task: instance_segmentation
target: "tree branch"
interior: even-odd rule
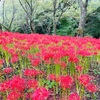
[[[29,7],[31,12],[31,16],[32,15],[32,11],[33,11],[31,4],[26,0],[25,1]],[[33,0],[31,0],[31,1],[32,1]]]
[[[8,27],[3,24],[0,23],[0,25],[6,29],[8,31],[10,31]]]
[[[3,21],[2,23],[4,23],[4,15],[5,5],[4,7],[5,3],[5,0],[3,0],[3,9],[2,13]]]
[[[11,26],[13,22],[15,13],[14,2],[13,0],[12,0],[13,8],[12,14],[12,18],[9,25],[9,29],[11,29]]]
[[[21,1],[19,0],[19,2],[21,6],[24,10],[29,18],[30,18],[30,17],[27,11],[24,7]]]

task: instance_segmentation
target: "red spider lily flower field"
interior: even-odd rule
[[[93,98],[95,98],[94,94],[98,91],[98,85],[95,84],[94,79],[91,75],[88,74],[89,71],[92,63],[98,64],[100,61],[100,39],[96,39],[91,37],[86,37],[82,38],[82,37],[60,36],[53,35],[53,36],[48,35],[30,34],[24,34],[7,32],[3,32],[1,33],[0,34],[0,100],[87,100],[86,97],[85,93],[87,92],[91,94],[92,98],[91,100],[96,100]]]

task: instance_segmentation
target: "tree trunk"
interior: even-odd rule
[[[88,0],[85,1],[85,3],[81,0],[79,0],[80,10],[81,10],[80,15],[80,19],[78,28],[76,33],[78,37],[79,36],[84,36],[84,29],[86,21],[87,12],[87,8]]]
[[[53,29],[55,35],[56,33],[56,23],[54,18],[53,20]]]
[[[55,19],[56,15],[56,8],[57,0],[54,0],[53,3],[54,10],[53,13],[53,29],[55,35],[56,33],[56,17]]]
[[[34,29],[34,24],[31,20],[30,24],[31,32],[34,33],[35,32]]]
[[[35,31],[35,29],[34,20],[30,18],[29,21],[30,19],[30,25],[31,33],[34,33]]]

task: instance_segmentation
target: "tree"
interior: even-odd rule
[[[70,9],[70,8],[73,4],[74,2],[75,4],[75,0],[53,0],[53,33],[56,34],[57,25],[63,14],[69,9]]]
[[[66,2],[62,0],[51,0],[53,1],[49,0],[45,2],[44,1],[44,5],[49,5],[47,7],[43,6],[43,9],[45,9],[41,12],[37,14],[37,19],[39,19],[38,25],[39,24],[40,24],[43,30],[44,32],[45,30],[45,33],[53,34],[51,33],[56,34],[57,27],[62,16],[66,11],[66,10],[70,8],[70,1],[69,3],[70,0],[67,2]],[[43,20],[40,20],[41,19]],[[46,29],[43,29],[44,28]]]
[[[24,1],[20,0],[19,1],[19,2],[24,11],[25,11],[26,15],[26,22],[30,27],[32,33],[36,32],[35,31],[35,28],[34,17],[36,14],[36,10],[38,9],[37,6],[38,8],[37,4],[37,0],[22,0]]]
[[[11,31],[12,24],[14,20],[16,11],[14,3],[14,0],[12,0],[12,12],[11,10],[12,14],[10,19],[9,19],[6,13],[7,13],[7,8],[5,11],[5,4],[6,0],[3,0],[2,3],[2,22],[0,22],[1,27],[2,25],[2,30],[4,27],[5,30],[10,31]],[[9,21],[6,23],[5,20]]]
[[[54,34],[56,34],[56,12],[57,0],[53,0],[53,26]]]
[[[88,14],[87,17],[86,23],[84,31],[86,35],[90,35],[94,37],[95,38],[100,38],[100,29],[99,31],[100,27],[100,8],[99,6],[96,10]]]
[[[84,36],[84,29],[86,21],[87,11],[88,1],[90,0],[84,0],[86,1],[80,0],[79,0],[80,12],[80,17],[78,29],[77,28],[76,35],[79,36]]]

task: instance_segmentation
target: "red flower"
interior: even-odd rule
[[[68,99],[69,100],[81,100],[78,94],[77,93],[74,93],[70,94],[70,95]]]
[[[27,83],[27,87],[29,88],[33,88],[33,89],[38,87],[38,82],[36,80],[32,79],[30,80],[28,80]]]
[[[17,100],[21,97],[21,93],[15,91],[11,92],[7,97],[7,100]]]
[[[76,66],[76,70],[80,71],[78,72],[82,71],[82,67],[80,66]]]
[[[26,94],[26,99],[24,100],[28,100],[32,98],[32,92],[30,92]]]
[[[48,60],[50,59],[55,55],[51,52],[46,52],[46,49],[45,52],[43,49],[42,51],[42,56],[43,60]]]
[[[92,55],[91,51],[90,53],[88,49],[84,50],[83,48],[83,50],[79,50],[78,53],[79,55],[86,56],[91,56]]]
[[[89,83],[86,87],[89,92],[96,92],[97,90],[97,89],[96,85],[95,85],[91,83]]]
[[[65,69],[67,65],[65,62],[61,62],[60,65],[62,70],[66,70]]]
[[[38,66],[40,63],[41,62],[40,59],[36,59],[31,62],[32,64],[32,66]]]
[[[0,60],[0,65],[4,64],[3,63],[3,60],[1,58]]]
[[[11,63],[14,63],[18,61],[18,56],[13,56],[11,59]]]
[[[10,67],[7,67],[9,68],[5,68],[4,71],[3,69],[4,73],[8,74],[12,72],[14,70]]]
[[[54,64],[56,64],[56,65],[61,63],[60,59],[56,58],[58,59],[54,59]]]
[[[74,56],[70,56],[68,60],[70,62],[74,62],[75,63],[79,62],[79,59],[78,58]]]
[[[25,76],[29,76],[29,77],[33,76],[37,76],[40,72],[34,69],[25,69],[24,74]]]
[[[4,92],[8,90],[9,90],[11,85],[10,86],[11,81],[9,79],[8,81],[4,81],[4,82],[0,84],[0,92]]]
[[[82,74],[79,78],[80,83],[86,86],[91,80],[90,76],[87,74]]]
[[[11,78],[10,89],[18,91],[23,91],[25,88],[25,80],[19,76],[13,76],[12,80]]]
[[[70,88],[73,82],[73,81],[72,77],[68,76],[61,76],[60,79],[60,86],[63,88]]]
[[[57,77],[55,76],[57,75],[51,74],[48,76],[48,80],[56,81]]]
[[[46,100],[48,98],[49,94],[49,92],[46,88],[42,87],[43,88],[39,88],[33,93],[32,100]]]

